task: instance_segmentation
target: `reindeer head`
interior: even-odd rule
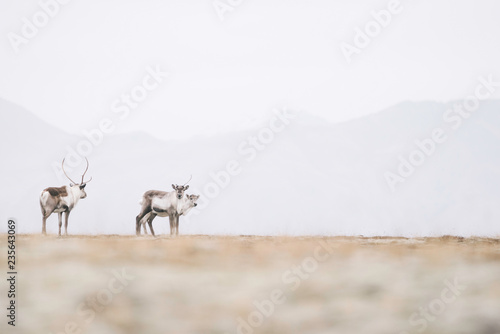
[[[196,207],[198,204],[195,202],[199,199],[200,195],[187,195],[186,193],[186,196],[192,207]]]
[[[176,191],[176,195],[179,200],[183,198],[184,194],[184,190],[185,192],[189,187],[189,185],[185,186],[183,185],[181,186],[172,184],[173,189]]]
[[[172,184],[172,187],[176,192],[177,199],[180,200],[183,198],[184,194],[184,193],[189,187],[190,186],[186,184],[192,179],[192,174],[190,178],[184,185],[181,186]]]
[[[183,202],[182,207],[180,214],[182,215],[186,215],[191,209],[197,206],[196,200],[197,201],[198,200],[200,196],[198,195],[190,195],[186,194],[186,195]]]
[[[88,181],[84,181],[84,177],[89,167],[89,163],[87,158],[85,158],[87,163],[86,169],[85,170],[82,176],[81,182],[77,183],[70,178],[67,174],[64,169],[64,163],[65,159],[63,159],[62,164],[62,170],[67,178],[71,181],[70,187],[79,191],[80,195],[80,199],[83,199],[87,197],[87,195],[84,189],[86,186],[86,184],[92,180],[92,176]]]

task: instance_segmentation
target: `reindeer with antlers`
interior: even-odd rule
[[[186,184],[192,179],[192,177],[182,186],[171,184],[174,191],[170,192],[152,190],[145,192],[140,203],[142,207],[140,212],[136,219],[136,233],[139,237],[141,224],[144,224],[144,229],[146,234],[145,222],[147,222],[153,237],[155,235],[152,223],[156,216],[165,217],[169,216],[170,224],[170,235],[178,235],[179,216],[187,213],[191,208],[196,206],[196,200],[200,197],[197,195],[185,195],[184,193],[190,186]]]
[[[190,210],[198,205],[196,202],[200,196],[198,195],[191,195],[185,194],[181,201],[181,204],[177,207],[181,210],[177,212],[177,216],[172,215],[171,224],[171,235],[174,234],[178,235],[179,229],[179,224],[180,216],[186,215]],[[147,230],[146,225],[150,220],[153,221],[156,216],[165,217],[170,216],[167,209],[166,213],[160,208],[165,206],[163,198],[152,198],[151,205],[152,211],[145,215],[141,222],[145,235],[148,234]],[[142,205],[144,202],[144,198],[149,198],[148,193],[146,193],[140,204]],[[175,213],[172,209],[172,213],[176,214]]]
[[[92,178],[84,182],[84,178],[89,168],[89,163],[87,158],[85,157],[87,164],[86,168],[82,176],[81,182],[77,183],[68,176],[64,169],[64,158],[62,162],[62,170],[67,178],[72,182],[69,186],[55,187],[50,187],[43,190],[40,196],[40,204],[43,217],[42,234],[46,234],[46,219],[53,213],[58,213],[59,219],[59,236],[61,236],[62,218],[62,214],[65,213],[65,235],[67,235],[67,231],[69,215],[80,199],[85,199],[87,195],[84,189],[87,183],[91,181]]]

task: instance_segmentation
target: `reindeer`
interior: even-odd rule
[[[67,178],[72,182],[69,186],[55,187],[50,187],[43,190],[40,196],[40,203],[43,219],[42,234],[46,235],[46,219],[53,213],[58,213],[59,219],[59,236],[61,236],[62,218],[62,214],[65,213],[65,235],[68,235],[67,231],[69,215],[80,199],[85,199],[87,195],[84,189],[88,183],[92,180],[92,176],[88,181],[83,181],[89,167],[88,159],[86,158],[87,165],[85,171],[82,176],[81,182],[77,183],[70,178],[64,170],[64,166],[65,158],[62,162],[62,170]]]
[[[139,214],[136,218],[136,236],[140,235],[141,220],[148,214],[147,221],[152,235],[155,236],[154,230],[152,226],[152,222],[157,215],[164,217],[168,216],[170,220],[171,235],[173,235],[175,226],[178,221],[178,213],[182,211],[181,207],[183,204],[182,200],[184,196],[184,192],[190,187],[186,185],[191,179],[182,186],[171,184],[174,191],[170,192],[151,190],[144,193],[141,203],[141,210]]]
[[[201,197],[198,195],[190,195],[186,194],[181,201],[180,207],[180,211],[178,212],[177,219],[171,222],[171,236],[174,232],[178,236],[178,225],[180,216],[185,215],[193,208],[199,205],[195,202]],[[170,216],[169,212],[159,212],[156,210],[162,210],[161,207],[165,203],[161,200],[153,199],[152,204],[152,211],[145,215],[141,222],[144,232],[144,234],[148,235],[146,224],[149,220],[153,221],[156,216],[163,217]],[[155,216],[151,215],[155,214]]]
[[[194,195],[187,195],[180,207],[179,207],[177,212],[173,214],[173,219],[169,218],[172,226],[172,222],[173,222],[175,235],[179,235],[179,222],[180,216],[185,215],[194,207],[198,206],[197,205],[196,201],[199,199],[200,195],[196,195],[192,194]]]

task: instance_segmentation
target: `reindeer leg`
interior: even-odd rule
[[[142,220],[150,211],[151,213],[151,209],[150,205],[145,204],[141,209],[141,211],[137,217],[136,218],[136,235],[139,236],[140,236],[141,219]]]
[[[45,235],[46,235],[46,221],[48,217],[44,215],[43,217],[42,230],[42,234]]]
[[[65,218],[65,236],[66,236],[69,234],[67,233],[68,223],[70,211],[66,211]]]
[[[179,221],[180,217],[179,214],[176,214],[175,217],[175,221],[176,229],[175,227],[176,233],[176,235],[179,235]]]
[[[170,229],[170,235],[172,236],[174,234],[174,230],[175,226],[174,218],[173,214],[171,214],[169,215]]]
[[[148,223],[151,233],[153,236],[154,237],[155,235],[152,223],[154,219],[156,216],[156,214],[155,213],[151,213],[149,220],[148,218]]]
[[[148,220],[149,220],[151,213],[149,213],[145,215],[141,220],[141,226],[142,224],[144,234],[146,235],[148,234],[146,225]]]
[[[42,234],[44,235],[48,234],[46,232],[46,221],[48,218],[52,213],[51,211],[48,215],[44,209],[43,213],[42,228]]]
[[[141,218],[139,214],[136,218],[136,236],[140,236],[140,228],[141,220],[140,222]]]
[[[62,219],[62,213],[58,213],[59,230],[59,231],[58,235],[61,236]]]

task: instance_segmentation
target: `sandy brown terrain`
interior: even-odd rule
[[[326,333],[500,333],[500,239],[442,237],[436,238],[292,237],[222,236],[139,237],[125,236],[72,236],[60,239],[55,236],[19,235],[17,241],[17,319],[15,328],[8,325],[4,314],[0,326],[0,333]],[[3,311],[7,302],[7,285],[4,280],[0,290]],[[7,236],[0,234],[0,252],[6,258]],[[2,272],[7,273],[5,258],[2,262]]]

